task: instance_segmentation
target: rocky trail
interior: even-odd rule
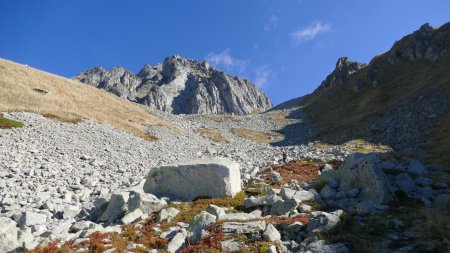
[[[367,252],[411,252],[417,250],[432,252],[448,249],[448,216],[440,215],[443,234],[429,235],[421,228],[435,229],[436,225],[426,219],[432,210],[445,210],[448,206],[450,194],[447,182],[433,177],[433,169],[412,158],[395,155],[350,155],[358,146],[346,145],[334,146],[308,142],[311,132],[298,108],[286,108],[266,113],[242,116],[226,115],[175,115],[159,111],[151,111],[180,130],[149,126],[147,131],[159,139],[153,143],[107,126],[84,120],[76,124],[58,122],[33,113],[6,113],[6,117],[25,123],[24,128],[0,129],[0,252],[31,250],[37,247],[34,252],[54,252],[58,247],[68,252],[345,252],[375,248],[380,250]],[[232,180],[242,186],[242,191],[227,198],[197,199],[180,202],[162,195],[156,196],[144,190],[153,168],[165,165],[212,158],[232,160],[241,170]],[[205,128],[218,130],[225,142],[219,143],[197,133]],[[410,223],[410,210],[415,208],[424,212],[415,214],[422,222]],[[290,163],[285,165],[280,161],[282,152],[287,152]],[[355,242],[352,233],[361,235],[362,241]],[[261,134],[270,141],[259,142],[250,138],[260,139]],[[284,132],[289,138],[267,132]],[[369,232],[362,232],[365,225],[371,227]],[[237,135],[247,133],[246,139]],[[181,179],[192,180],[187,175]],[[298,131],[292,131],[294,125]]]

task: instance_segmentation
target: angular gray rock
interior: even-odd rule
[[[124,224],[129,224],[141,217],[143,214],[142,210],[140,209],[136,209],[124,215],[121,219],[121,223]]]
[[[278,241],[282,238],[281,237],[280,232],[270,223],[268,223],[263,233],[263,239],[267,241],[273,241],[271,242]]]
[[[376,204],[386,203],[393,198],[393,190],[386,176],[381,168],[379,159],[377,155],[373,153],[365,155],[365,154],[356,153],[347,157],[344,162],[340,166],[338,170],[339,178],[341,182],[339,189],[339,191],[348,191],[354,188],[359,188],[360,190],[358,197],[361,200],[371,200]]]
[[[135,191],[131,191],[130,193],[130,197],[128,201],[127,206],[129,211],[132,211],[136,209],[140,209],[141,210],[143,214],[150,214],[159,211],[167,204],[166,201],[158,199],[157,197],[151,194],[142,192]]]
[[[26,226],[31,226],[41,224],[45,224],[47,219],[47,216],[43,214],[27,211],[22,213],[18,221],[18,225],[21,227]]]
[[[260,233],[264,231],[266,227],[266,225],[265,221],[253,221],[249,222],[224,222],[221,229],[224,234],[245,234],[250,237],[253,238],[257,238],[261,236]]]
[[[219,220],[247,220],[259,218],[261,216],[258,216],[253,213],[230,213],[220,216]]]
[[[252,196],[249,198],[245,199],[244,204],[245,207],[248,208],[260,206],[272,205],[276,203],[276,202],[283,201],[283,199],[277,195],[276,194],[272,194],[267,196],[256,198]]]
[[[327,232],[334,228],[338,223],[340,220],[340,216],[344,213],[342,210],[339,210],[329,213],[321,211],[316,211],[311,213],[309,218],[308,227],[308,231],[311,232]]]
[[[172,199],[190,201],[197,197],[232,197],[241,190],[241,184],[239,164],[233,161],[223,158],[212,158],[170,165],[154,168],[150,171],[144,185],[144,191],[162,197],[168,197]]]
[[[189,234],[189,242],[194,244],[198,242],[201,239],[202,231],[208,225],[211,223],[215,222],[217,219],[217,217],[203,210],[200,214],[196,215],[190,223],[188,228]]]
[[[282,188],[280,194],[281,197],[286,200],[291,199],[295,199],[299,202],[307,201],[312,200],[320,200],[320,196],[315,196],[315,194],[311,191],[301,190],[303,189],[298,190],[298,191],[287,188]]]
[[[101,216],[98,221],[105,221],[112,222],[119,218],[121,218],[127,211],[127,203],[130,195],[129,192],[119,192],[112,195],[106,210],[105,211]]]
[[[294,210],[296,210],[300,203],[297,199],[289,199],[287,200],[278,202],[271,206],[271,214],[274,215],[282,215]]]
[[[183,229],[177,233],[176,234],[170,241],[167,246],[167,251],[173,253],[179,252],[186,244],[185,242],[187,235],[187,231],[184,229]]]
[[[180,211],[177,209],[173,207],[169,207],[169,208],[162,209],[159,214],[158,214],[156,219],[158,222],[172,218],[174,218]]]
[[[16,227],[17,223],[12,220],[6,217],[0,217],[0,252],[7,252],[15,249],[21,245],[18,241],[18,228]]]
[[[75,217],[80,213],[81,209],[81,207],[73,205],[65,205],[63,209],[63,218],[66,219],[71,219]]]
[[[212,204],[211,203],[205,211],[215,216],[219,219],[225,215],[226,215],[225,210],[222,208],[218,206]]]
[[[268,98],[250,81],[228,75],[221,71],[210,66],[206,63],[188,59],[175,55],[165,59],[163,64],[152,67],[147,65],[136,75],[121,67],[116,67],[107,71],[100,66],[81,73],[73,78],[73,79],[113,93],[120,97],[143,104],[152,108],[178,114],[193,114],[232,113],[239,115],[249,114],[256,110],[265,111],[273,105]]]

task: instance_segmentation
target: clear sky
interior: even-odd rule
[[[423,24],[428,22],[433,26],[439,26],[450,21],[450,0],[444,0],[270,0],[224,0],[220,1],[204,0],[117,1],[113,0],[58,0],[48,1],[0,0],[0,57],[24,64],[66,77],[71,77],[94,66],[103,66],[107,68],[122,66],[136,73],[147,63],[154,66],[168,56],[178,54],[184,57],[201,60],[207,59],[211,64],[228,72],[251,80],[263,89],[275,104],[309,93],[333,70],[338,57],[346,56],[355,61],[368,62],[372,57],[389,49],[395,41],[419,28]]]

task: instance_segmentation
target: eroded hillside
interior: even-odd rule
[[[432,28],[428,24],[424,25],[417,31],[395,43],[391,50],[376,57],[367,65],[352,62],[345,58],[339,59],[335,69],[312,95],[306,96],[302,102],[303,108],[311,122],[318,132],[318,139],[337,143],[356,138],[362,138],[372,141],[380,142],[390,145],[398,150],[407,150],[420,154],[422,149],[427,149],[431,154],[431,162],[450,167],[450,161],[448,155],[450,151],[449,129],[450,97],[450,76],[448,72],[450,68],[450,24],[448,23],[438,28]]]

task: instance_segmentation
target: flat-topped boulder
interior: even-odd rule
[[[185,200],[189,201],[199,197],[232,197],[237,193],[241,191],[241,184],[239,163],[223,158],[213,158],[211,159],[204,159],[153,168],[149,173],[144,184],[144,191],[155,195],[159,197],[168,197],[175,200]]]

